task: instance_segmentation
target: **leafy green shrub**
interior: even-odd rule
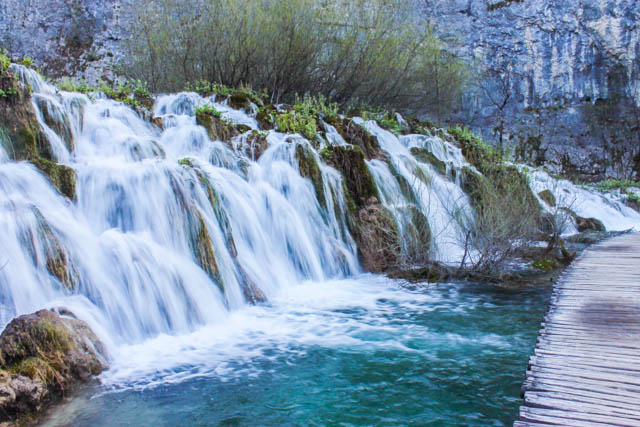
[[[640,205],[640,195],[636,193],[631,192],[627,192],[627,201],[635,204]]]
[[[0,74],[3,74],[9,67],[11,63],[11,61],[6,52],[4,49],[0,49]]]
[[[275,115],[275,122],[278,130],[282,132],[291,133],[297,133],[303,136],[309,140],[313,140],[317,133],[317,123],[314,115],[307,112],[292,110],[284,113],[279,113]]]
[[[221,113],[211,104],[203,104],[205,105],[198,106],[195,111],[196,116],[197,115],[202,114],[206,114],[219,118],[221,117]]]

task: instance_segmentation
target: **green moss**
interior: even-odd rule
[[[598,188],[602,191],[611,191],[617,189],[623,190],[624,191],[631,187],[640,188],[640,181],[635,181],[626,179],[622,180],[611,179],[603,181],[598,184]]]
[[[554,259],[546,258],[542,258],[535,261],[534,260],[533,266],[534,268],[539,269],[544,271],[548,271],[558,267],[558,262]]]
[[[326,209],[327,207],[327,202],[325,196],[322,175],[320,168],[312,152],[304,145],[301,144],[296,147],[296,156],[301,176],[311,179],[316,195],[318,201],[321,206]]]
[[[461,171],[461,177],[462,189],[469,197],[472,207],[477,211],[482,209],[485,200],[491,195],[494,190],[493,187],[487,178],[468,167],[463,167]]]
[[[442,175],[446,175],[447,170],[446,163],[437,158],[435,155],[428,150],[424,148],[413,147],[410,151],[418,161],[425,163],[430,164]]]
[[[195,112],[196,116],[199,114],[205,114],[220,118],[221,117],[221,113],[211,104],[206,104],[196,107]]]
[[[277,110],[273,104],[269,104],[259,108],[256,117],[256,119],[260,125],[261,128],[265,130],[270,130],[274,128],[274,114]]]
[[[210,139],[222,141],[229,141],[234,137],[241,133],[230,123],[222,119],[218,113],[218,115],[203,111],[196,111],[196,123],[205,128]]]
[[[345,180],[348,193],[358,208],[367,205],[371,198],[377,199],[378,195],[378,190],[374,180],[365,162],[365,156],[363,152],[359,147],[347,146],[330,146],[329,150],[331,154],[330,163],[343,174]]]
[[[469,163],[476,167],[482,174],[488,175],[494,168],[504,168],[503,159],[499,152],[494,149],[484,142],[481,138],[476,136],[469,128],[464,128],[458,127],[448,129],[448,133],[454,137],[456,141],[460,144],[463,154]]]
[[[60,165],[48,160],[41,158],[35,158],[30,161],[42,172],[47,176],[53,185],[64,195],[71,199],[75,199],[76,172],[73,169],[64,165]]]
[[[232,257],[237,257],[237,251],[234,240],[231,225],[225,210],[222,207],[220,197],[202,171],[195,169],[201,183],[206,188],[208,199],[224,236],[226,245]]]
[[[365,128],[354,122],[349,120],[344,122],[344,124],[346,135],[346,140],[348,143],[358,147],[363,151],[367,159],[376,159],[385,160],[386,158],[386,154],[382,150],[376,137],[368,132]]]
[[[47,387],[53,383],[59,378],[59,374],[51,367],[49,363],[42,359],[37,357],[30,357],[32,358],[24,359],[17,364],[9,367],[8,372],[18,375],[22,375],[32,379],[41,381]]]
[[[192,160],[188,158],[183,158],[178,161],[179,165],[187,167],[192,167],[194,166]]]
[[[228,105],[232,108],[238,110],[244,109],[245,110],[250,110],[250,104],[251,100],[249,95],[245,93],[233,93],[228,100]]]
[[[554,195],[550,190],[546,189],[538,193],[538,196],[548,205],[552,207],[556,207],[556,200]]]

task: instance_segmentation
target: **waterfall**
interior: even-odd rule
[[[640,229],[640,212],[639,212],[624,204],[622,195],[618,193],[610,193],[600,192],[593,187],[579,186],[565,179],[554,178],[544,171],[521,165],[520,168],[528,174],[530,186],[545,211],[552,212],[558,207],[570,209],[581,217],[593,217],[601,221],[608,231],[623,231],[631,229]],[[540,197],[540,193],[546,190],[550,191],[554,196],[557,207],[551,206],[544,199]],[[564,234],[571,234],[577,232],[576,224],[570,224]]]
[[[342,175],[320,156],[321,147],[347,144],[335,128],[325,123],[324,140],[317,145],[298,135],[261,131],[253,105],[248,111],[232,109],[224,100],[187,93],[158,96],[153,115],[162,120],[162,129],[142,119],[133,109],[96,93],[87,95],[58,91],[32,70],[13,65],[12,69],[33,91],[32,101],[39,124],[51,147],[50,158],[76,171],[76,192],[74,201],[62,196],[42,173],[28,162],[14,162],[0,147],[0,321],[5,324],[13,317],[45,307],[64,307],[88,323],[114,353],[121,347],[140,349],[152,341],[162,345],[167,338],[197,333],[206,327],[223,333],[225,322],[252,303],[272,300],[282,290],[307,282],[328,282],[361,275],[356,244],[350,232],[348,201]],[[418,219],[429,229],[430,244],[423,255],[448,264],[462,260],[461,228],[474,217],[470,202],[461,187],[461,169],[472,168],[458,147],[437,136],[413,135],[399,136],[381,128],[375,121],[353,119],[378,139],[382,156],[365,162],[377,187],[379,201],[390,213],[404,242],[402,250],[409,254],[411,236],[422,236]],[[601,195],[527,168],[534,194],[550,188],[561,201],[566,193],[576,200],[571,207],[579,215],[600,218],[610,230],[639,227],[640,216],[614,196]],[[224,119],[249,129],[228,143],[211,140],[204,128],[196,125],[196,107],[212,103]],[[315,182],[301,174],[300,155],[318,165],[319,177]],[[249,139],[258,134],[266,142],[259,155]]]
[[[46,137],[52,137],[53,158],[77,171],[76,201],[63,198],[30,163],[4,161],[0,165],[3,234],[0,266],[2,321],[45,306],[62,305],[86,321],[108,342],[136,343],[160,334],[181,334],[215,322],[249,302],[265,300],[280,288],[306,280],[325,280],[359,273],[355,246],[344,224],[344,201],[342,179],[336,171],[323,164],[322,171],[329,210],[319,206],[312,184],[299,174],[294,153],[296,144],[310,145],[303,139],[272,132],[268,138],[269,147],[257,162],[221,142],[211,141],[193,117],[194,106],[215,100],[205,100],[192,93],[159,98],[155,111],[164,119],[164,132],[141,119],[132,109],[112,100],[56,91],[31,70],[14,67],[23,80],[34,88],[33,104]],[[257,127],[254,117],[216,103],[227,119]]]

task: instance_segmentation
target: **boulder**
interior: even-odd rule
[[[63,316],[51,310],[41,310],[35,313],[18,317],[10,322],[0,336],[0,421],[19,421],[22,417],[39,412],[71,392],[80,384],[86,382],[106,369],[106,348],[84,321],[77,319],[65,309],[59,309]]]
[[[577,227],[580,232],[590,230],[603,232],[607,230],[601,221],[595,218],[585,218],[577,216],[575,218]]]

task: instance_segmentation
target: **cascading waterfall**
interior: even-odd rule
[[[114,354],[131,361],[148,346],[156,351],[170,343],[185,353],[194,352],[192,343],[206,340],[206,333],[230,334],[224,329],[227,322],[235,323],[247,304],[276,298],[281,290],[306,282],[328,282],[361,274],[356,245],[347,225],[347,202],[342,175],[324,162],[317,148],[303,137],[270,131],[266,135],[267,149],[258,157],[246,146],[248,133],[260,130],[253,111],[233,110],[223,101],[190,93],[159,96],[153,113],[162,120],[162,130],[139,117],[131,108],[100,96],[61,92],[44,82],[37,73],[19,66],[12,66],[17,75],[34,89],[33,102],[38,121],[51,145],[51,158],[76,170],[76,197],[73,202],[60,195],[43,174],[27,162],[15,162],[0,148],[0,226],[2,233],[0,240],[0,318],[3,323],[17,315],[52,306],[65,307],[90,325]],[[419,135],[397,136],[372,122],[355,119],[377,138],[387,160],[374,159],[366,162],[378,188],[380,202],[392,215],[402,236],[409,232],[417,212],[428,221],[431,237],[430,258],[448,263],[459,262],[462,256],[460,229],[464,221],[472,221],[472,208],[460,185],[460,170],[469,166],[459,148],[438,137]],[[567,191],[579,200],[573,208],[580,215],[599,217],[610,230],[639,226],[640,215],[611,197],[598,195],[533,170],[530,182],[535,193],[551,187],[558,198]],[[213,103],[224,119],[253,129],[228,143],[212,141],[194,117],[196,106]],[[299,150],[318,163],[323,184],[320,189],[300,174]],[[347,144],[335,128],[325,123],[326,139],[320,146]],[[411,150],[427,150],[444,168],[419,159]],[[178,337],[190,334],[196,338],[181,343]],[[120,369],[120,378],[132,372]]]
[[[545,211],[552,213],[558,209],[564,208],[569,209],[582,217],[593,217],[601,221],[608,231],[622,231],[640,228],[640,213],[624,204],[620,194],[612,193],[604,193],[596,191],[592,188],[578,186],[567,180],[553,178],[547,172],[526,166],[519,167],[528,174],[531,189]],[[538,194],[547,189],[554,195],[556,206],[551,206]],[[568,235],[573,234],[578,231],[574,221],[570,221],[564,232]]]
[[[445,164],[449,176],[452,170],[458,171],[462,167],[471,167],[464,159],[460,150],[440,138],[418,135],[398,136],[382,128],[374,121],[362,122],[368,131],[377,137],[381,147],[390,158],[390,165],[406,184],[408,191],[403,191],[386,164],[378,160],[371,161],[369,165],[381,194],[382,202],[392,212],[402,232],[412,220],[411,211],[405,208],[409,205],[414,205],[428,218],[433,241],[431,258],[446,263],[459,262],[465,250],[462,245],[463,239],[460,226],[472,218],[472,212],[468,197],[461,189],[458,174],[452,179],[436,171],[433,165],[419,161],[410,153],[411,148],[426,148],[440,161]]]

